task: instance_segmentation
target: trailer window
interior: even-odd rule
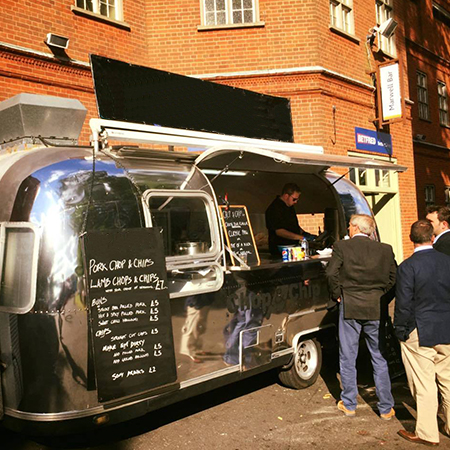
[[[211,224],[211,212],[207,200],[204,195],[178,195],[178,193],[172,193],[169,195],[160,195],[154,191],[148,195],[147,202],[150,214],[151,226],[161,227],[164,239],[165,253],[167,257],[176,257],[206,255],[214,250],[214,242]]]
[[[39,240],[37,227],[30,223],[12,223],[0,223],[0,311],[12,313],[27,313],[33,306],[35,301],[38,251],[39,245]]]
[[[152,189],[144,193],[144,198],[146,221],[148,226],[160,227],[163,235],[170,295],[172,298],[215,291],[221,287],[223,282],[223,274],[220,266],[217,261],[220,257],[220,237],[218,223],[213,200],[209,195],[202,191],[180,191],[156,190]]]

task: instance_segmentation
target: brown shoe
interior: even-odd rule
[[[399,432],[398,430],[398,435],[407,440],[416,443],[431,446],[436,446],[440,444],[437,442],[433,442],[424,440],[417,436],[415,433],[409,432],[405,430],[400,430]]]
[[[392,417],[395,417],[395,411],[392,407],[391,409],[388,413],[384,414],[380,414],[380,418],[383,420],[387,421],[391,420]]]
[[[337,405],[338,410],[342,411],[347,417],[355,417],[356,413],[357,412],[353,410],[353,411],[346,408],[342,400],[340,400]]]

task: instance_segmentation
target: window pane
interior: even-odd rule
[[[199,254],[203,254],[208,252],[212,244],[210,229],[206,206],[203,200],[199,198],[161,197],[149,197],[149,208],[151,213],[153,226],[161,226],[163,233],[166,256]]]
[[[107,10],[107,5],[103,2],[101,2],[100,5],[100,14],[106,16],[108,15]]]
[[[390,187],[390,172],[386,170],[383,170],[382,173],[382,186],[385,187]]]
[[[207,12],[214,11],[215,3],[215,1],[213,0],[206,0],[205,3],[205,8]]]
[[[350,179],[355,185],[356,183],[356,173],[357,169],[353,168],[351,168],[349,174]]]
[[[226,24],[226,13],[224,12],[218,12],[217,15],[217,24],[224,25],[222,24]]]
[[[237,9],[241,9],[242,7],[242,0],[233,0],[232,3],[233,10]]]
[[[217,0],[216,3],[216,9],[221,11],[225,11],[226,7],[225,9],[225,0]]]
[[[242,11],[233,11],[233,23],[243,23],[243,18]]]
[[[357,183],[361,186],[363,186],[367,185],[367,170],[363,169],[359,169],[359,183]]]
[[[244,0],[243,3],[243,7],[246,9],[253,9],[253,0]]]
[[[205,19],[206,25],[214,25],[215,23],[215,16],[214,12],[207,12],[205,16]]]
[[[32,230],[25,228],[6,228],[6,236],[3,268],[1,276],[0,297],[0,306],[7,308],[23,308],[30,307],[34,301],[30,295],[32,291],[32,279],[33,254],[34,244],[36,237]]]
[[[92,12],[93,10],[93,0],[77,0],[77,1],[76,5],[79,7]]]
[[[378,188],[380,185],[380,172],[379,170],[375,170],[375,184]]]
[[[254,21],[253,18],[253,12],[251,11],[245,10],[244,13],[244,22],[246,23],[250,23]]]

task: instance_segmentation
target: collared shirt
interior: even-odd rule
[[[363,233],[358,233],[354,235],[353,234],[352,238],[359,236],[365,237],[369,238],[369,236]]]
[[[437,236],[435,238],[434,243],[436,243],[439,238],[446,233],[450,232],[450,229],[449,229],[447,230],[446,230],[441,233]]]
[[[425,250],[433,249],[433,246],[431,245],[425,245],[417,247],[414,249],[414,253]]]

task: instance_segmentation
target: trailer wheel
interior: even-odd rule
[[[320,373],[322,362],[322,352],[320,344],[315,338],[310,339],[299,342],[294,355],[294,359],[292,365],[287,369],[281,369],[279,373],[279,379],[283,385],[296,389],[301,389],[309,387],[315,383]]]

